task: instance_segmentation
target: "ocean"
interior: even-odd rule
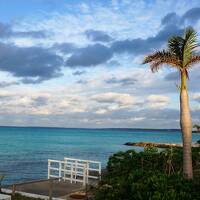
[[[56,128],[38,128],[6,127],[0,127],[0,173],[5,174],[4,184],[9,184],[46,178],[47,176],[47,159],[62,159],[65,157],[72,157],[76,158],[101,161],[104,168],[108,160],[109,156],[118,151],[124,151],[134,147],[126,147],[123,143],[134,141],[145,141],[164,142],[181,143],[181,134],[179,130],[158,130],[136,129],[78,129]],[[193,136],[193,141],[200,140],[200,134],[194,133]],[[135,147],[137,151],[139,148]]]

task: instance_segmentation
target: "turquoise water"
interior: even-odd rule
[[[120,129],[79,129],[45,128],[30,128],[8,127],[0,127],[0,172],[3,171],[6,175],[5,183],[7,184],[43,178],[47,178],[47,159],[62,159],[67,156],[84,159],[97,160],[101,161],[104,167],[105,166],[109,156],[120,150],[126,150],[130,148],[122,144],[131,141],[151,141],[181,143],[181,135],[179,130],[164,130]],[[196,141],[200,139],[200,135],[197,134],[193,134],[193,141]]]

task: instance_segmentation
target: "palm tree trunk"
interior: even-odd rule
[[[183,172],[184,176],[188,179],[192,179],[193,178],[192,159],[191,145],[192,139],[192,125],[190,112],[189,103],[189,99],[187,89],[187,78],[186,71],[182,71],[184,72],[181,72],[181,82],[180,101],[180,124],[182,132],[183,146]]]

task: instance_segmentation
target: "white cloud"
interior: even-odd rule
[[[200,93],[194,93],[192,96],[192,97],[195,101],[200,102]]]
[[[169,97],[162,95],[149,95],[147,98],[145,105],[146,103],[147,105],[147,107],[154,108],[161,108],[166,107],[169,103]]]
[[[108,93],[97,94],[91,97],[92,100],[94,100],[99,103],[105,103],[112,104],[112,103],[116,104],[120,107],[125,108],[132,106],[134,103],[134,99],[130,94],[116,93],[112,92],[108,92]]]
[[[134,117],[129,119],[131,120],[129,121],[137,122],[138,121],[142,121],[146,118],[144,117]]]
[[[57,126],[61,125],[68,126],[68,121],[73,121],[74,126],[94,126],[98,124],[102,126],[130,126],[137,124],[144,126],[145,115],[150,119],[152,115],[151,110],[154,110],[167,107],[172,99],[171,95],[177,92],[175,86],[169,81],[163,80],[166,72],[162,70],[156,74],[152,74],[149,67],[141,66],[141,61],[144,56],[136,56],[125,54],[119,55],[115,55],[111,58],[116,64],[105,63],[95,68],[88,68],[86,73],[80,76],[72,76],[73,69],[63,68],[64,77],[45,82],[39,85],[16,85],[0,91],[0,102],[1,104],[0,113],[9,113],[11,117],[17,112],[17,120],[31,125],[33,121],[20,119],[20,115],[28,116],[35,115],[37,123],[49,123]],[[66,4],[65,10],[62,12],[57,11],[48,13],[42,12],[41,16],[26,16],[23,21],[19,22],[14,25],[17,30],[25,31],[32,30],[34,31],[45,30],[48,36],[47,38],[11,38],[8,42],[12,42],[19,46],[39,46],[48,47],[55,43],[72,42],[79,46],[86,46],[92,43],[84,34],[84,31],[91,29],[104,31],[112,36],[116,40],[140,38],[145,38],[156,35],[161,28],[160,23],[161,18],[168,13],[175,11],[179,14],[183,14],[186,10],[199,4],[198,1],[180,0],[176,1],[156,1],[147,3],[143,1],[121,0],[114,0],[106,5],[93,0],[89,5],[83,1],[74,5]],[[147,113],[143,115],[130,115],[130,111],[138,111],[147,109]],[[133,84],[126,85],[117,80],[124,80],[126,79],[133,80]],[[113,76],[116,80],[116,84],[108,84],[105,80],[111,79]],[[3,72],[2,79],[12,81],[13,79]],[[199,101],[200,97],[199,93],[193,95],[194,101]],[[161,114],[151,118],[156,122]],[[160,120],[158,124],[162,125],[164,121]],[[165,7],[164,11],[160,12],[163,7]],[[41,115],[46,116],[41,119]],[[162,95],[167,93],[168,96]],[[152,124],[151,120],[148,124]]]
[[[134,99],[134,97],[129,94],[119,93],[110,92],[106,93],[102,93],[98,94],[92,96],[91,99],[92,100],[96,102],[96,105],[93,107],[97,107],[95,113],[98,114],[105,114],[111,112],[120,110],[125,109],[132,108],[135,102]]]

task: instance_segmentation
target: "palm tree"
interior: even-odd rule
[[[156,72],[163,65],[168,65],[176,69],[180,72],[181,81],[180,94],[180,125],[182,133],[183,147],[183,173],[186,178],[191,179],[193,178],[192,161],[191,145],[192,139],[192,125],[189,104],[188,90],[187,87],[188,71],[192,66],[200,61],[200,55],[197,55],[196,52],[197,47],[199,46],[197,42],[197,32],[192,28],[190,27],[185,30],[183,37],[179,36],[172,36],[168,41],[168,45],[167,49],[161,51],[157,51],[145,57],[143,64],[150,63],[150,67],[152,72]]]

